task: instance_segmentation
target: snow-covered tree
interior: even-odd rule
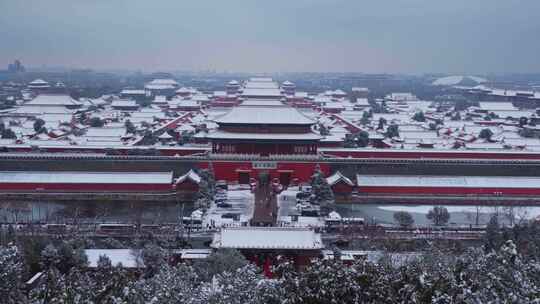
[[[162,264],[156,274],[152,277],[131,282],[124,288],[120,297],[124,303],[192,303],[198,297],[200,281],[192,267],[182,265],[178,267],[171,266],[167,264]]]
[[[395,212],[393,216],[394,219],[400,226],[405,227],[409,227],[413,225],[414,224],[414,220],[412,216],[409,212],[403,211],[397,211],[399,212]]]
[[[422,111],[418,111],[420,112],[416,112],[413,116],[412,119],[418,122],[425,122],[426,120],[424,113]]]
[[[0,247],[0,301],[7,304],[24,303],[25,297],[22,291],[23,283],[22,279],[25,273],[25,268],[23,263],[23,259],[19,252],[18,247],[11,245],[7,247]]]
[[[142,259],[145,266],[145,272],[147,276],[151,276],[155,274],[161,265],[167,262],[166,256],[166,252],[160,247],[155,244],[150,244],[145,246],[142,250]]]
[[[449,221],[450,217],[450,215],[448,211],[445,207],[440,206],[436,206],[430,210],[429,211],[427,215],[426,214],[427,219],[431,220],[435,226],[439,226],[444,225]]]
[[[388,126],[385,133],[385,136],[389,138],[399,137],[399,126],[396,124],[392,124]]]
[[[216,184],[215,178],[212,165],[210,164],[208,169],[204,169],[199,171],[199,175],[201,178],[199,185],[199,189],[197,194],[195,203],[196,207],[205,210],[209,207],[214,198],[216,190],[215,186]]]
[[[311,178],[311,182],[312,192],[315,196],[315,200],[318,202],[321,207],[329,210],[333,208],[334,200],[334,194],[332,189],[328,183],[318,164],[315,169],[314,173]]]
[[[211,303],[212,304],[235,304],[278,303],[278,300],[282,300],[280,289],[276,284],[272,284],[260,274],[260,270],[252,265],[247,265],[232,271],[225,271],[216,275],[210,282],[205,282],[201,287],[198,295],[193,302],[195,304]]]
[[[48,244],[41,253],[41,263],[43,268],[46,269],[53,267],[54,267],[60,263],[60,257],[58,251],[53,244]]]
[[[227,271],[230,272],[244,266],[248,263],[242,254],[236,250],[232,249],[219,249],[208,256],[208,258],[200,261],[194,264],[195,269],[199,277],[204,281],[209,281],[217,274],[222,273]]]

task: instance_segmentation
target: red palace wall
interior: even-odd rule
[[[358,186],[358,193],[375,194],[405,194],[412,195],[410,194],[427,195],[540,195],[540,184],[538,188],[475,188],[453,187],[411,187],[371,186],[367,187],[363,186]]]
[[[60,183],[56,184],[44,183],[0,183],[0,191],[40,191],[49,192],[53,191],[72,192],[170,192],[173,187],[169,184],[131,184],[127,183],[123,184],[112,184],[100,183],[92,184],[70,183]]]
[[[252,178],[258,179],[260,172],[269,172],[271,178],[280,178],[280,174],[286,172],[290,172],[290,179],[298,178],[300,182],[308,182],[316,167],[317,163],[284,162],[276,162],[276,168],[263,169],[253,168],[253,164],[258,162],[245,161],[247,162],[229,162],[217,161],[212,163],[214,173],[217,180],[225,180],[231,182],[238,182],[239,172],[244,172],[249,173],[249,177]],[[330,174],[330,166],[326,163],[318,163],[322,171],[326,177]],[[199,162],[199,167],[204,169],[208,168],[208,162]]]
[[[441,151],[428,151],[424,150],[414,151],[386,150],[383,149],[365,150],[356,151],[343,149],[345,150],[339,150],[319,151],[328,155],[332,155],[345,158],[350,157],[355,158],[359,158],[402,159],[420,159],[424,158],[443,159],[489,159],[512,160],[517,160],[521,159],[526,160],[540,160],[540,153],[515,152],[515,153],[502,152],[492,153],[456,151],[443,152]]]

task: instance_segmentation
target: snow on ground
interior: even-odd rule
[[[296,207],[296,195],[299,191],[295,188],[285,190],[279,194],[277,199],[278,209],[278,225],[292,227],[324,227],[324,222],[321,218],[317,217],[313,217],[299,216],[297,222],[292,222],[291,215],[297,215],[300,213]]]
[[[426,218],[427,213],[436,205],[408,205],[364,204],[336,204],[336,211],[343,217],[364,217],[367,221],[386,224],[395,224],[393,216],[396,211],[404,211],[408,212],[412,215],[416,225],[430,225],[432,222]],[[447,208],[450,214],[449,224],[454,225],[466,225],[475,224],[476,220],[477,207],[468,205],[458,206],[454,205],[442,206]],[[507,216],[508,212],[507,207],[503,206],[479,206],[478,211],[479,215],[478,219],[480,224],[487,224],[492,214],[497,212],[502,215],[499,220],[503,223],[508,224]],[[540,216],[540,207],[536,206],[516,206],[511,209],[517,221],[535,218]]]
[[[215,203],[212,204],[203,219],[203,227],[213,227],[240,226],[249,223],[253,216],[254,210],[254,196],[250,190],[236,190],[239,188],[232,188],[227,193],[227,203],[231,205],[231,207],[225,208],[221,207],[217,207]],[[226,214],[240,214],[239,222],[231,218],[222,218]]]
[[[292,190],[288,189],[283,191],[278,195],[277,201],[278,207],[278,218],[280,218],[284,216],[288,216],[292,213],[298,213],[298,210],[296,208],[296,194],[300,191],[296,190]]]
[[[379,206],[378,208],[382,210],[395,212],[400,211],[404,211],[414,213],[426,214],[435,206],[424,205],[420,206]],[[534,218],[540,215],[540,207],[527,207],[515,206],[514,210],[516,217],[521,216],[529,219]],[[443,206],[451,213],[477,213],[477,206]],[[483,207],[479,207],[478,212],[482,214],[494,214],[498,208],[500,213],[504,207]]]

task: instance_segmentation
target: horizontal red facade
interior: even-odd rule
[[[132,184],[126,183],[118,184],[96,183],[97,184],[74,183],[0,183],[0,191],[28,191],[37,192],[41,191],[46,192],[56,191],[65,192],[170,192],[172,188],[172,184]]]
[[[309,181],[314,172],[315,169],[318,163],[321,170],[326,177],[330,172],[330,167],[328,163],[319,163],[312,162],[308,163],[292,162],[276,162],[276,167],[260,168],[256,168],[257,163],[266,163],[264,162],[229,162],[217,161],[212,163],[213,168],[216,179],[221,180],[225,180],[231,182],[237,182],[239,179],[239,173],[248,173],[250,178],[258,179],[259,173],[266,172],[270,173],[270,178],[280,178],[283,173],[290,173],[290,178],[293,179],[297,178],[301,182],[305,182]],[[208,168],[208,161],[199,163],[200,168]],[[270,164],[271,162],[265,162]]]
[[[375,194],[409,194],[407,195],[415,194],[424,195],[428,194],[435,195],[510,195],[540,195],[540,184],[538,188],[504,188],[500,187],[486,188],[447,187],[409,187],[387,186],[358,186],[357,189],[359,193]]]
[[[511,153],[503,152],[491,153],[459,151],[444,152],[440,151],[427,151],[423,150],[415,151],[402,151],[378,149],[378,150],[367,151],[341,150],[321,151],[327,154],[346,158],[348,157],[366,159],[364,158],[383,159],[420,159],[424,158],[443,159],[477,159],[510,160],[540,160],[540,153],[533,153],[521,152]]]

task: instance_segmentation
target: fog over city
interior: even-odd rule
[[[408,73],[442,72],[451,73],[495,73],[534,72],[540,68],[540,64],[536,57],[540,52],[540,41],[537,37],[540,29],[539,1],[467,0],[442,1],[422,0],[383,0],[355,1],[351,0],[249,1],[179,1],[173,0],[151,1],[104,0],[88,1],[59,0],[47,1],[38,0],[16,1],[0,1],[0,9],[3,13],[0,19],[0,67],[19,57],[29,67],[54,66],[100,69],[123,69],[151,71],[162,70],[198,70],[272,72],[301,71],[333,72]]]

